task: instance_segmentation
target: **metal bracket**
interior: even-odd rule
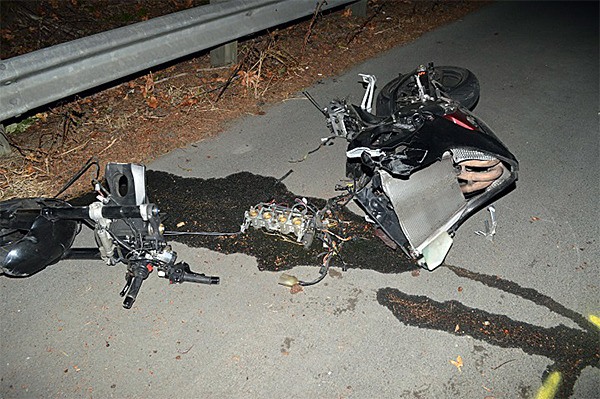
[[[362,109],[370,113],[372,110],[372,106],[375,88],[376,78],[374,75],[362,74],[358,74],[362,77],[363,82],[367,84],[361,105]]]
[[[485,231],[477,231],[474,233],[480,236],[483,236],[491,242],[493,242],[494,235],[496,234],[497,222],[496,215],[496,211],[494,206],[489,206],[487,209],[489,213],[489,220],[485,220],[484,223]]]

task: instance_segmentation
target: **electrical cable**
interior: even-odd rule
[[[61,189],[53,198],[56,198],[70,187],[93,165],[97,166],[96,167],[96,175],[95,180],[99,178],[100,168],[99,163],[96,157],[90,157],[86,163]]]
[[[186,232],[170,231],[166,231],[162,234],[165,236],[172,236],[191,235],[212,236],[233,236],[238,235],[242,233],[241,231],[235,232]]]
[[[319,275],[315,280],[307,282],[305,281],[299,281],[298,284],[299,285],[304,287],[314,285],[318,283],[324,279],[329,269],[331,256],[332,251],[331,251],[326,254],[325,253],[323,264],[320,269],[319,274]]]

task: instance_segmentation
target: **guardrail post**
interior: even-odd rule
[[[237,41],[232,41],[234,42],[227,43],[210,51],[210,60],[211,66],[216,67],[224,66],[237,63],[237,58],[238,52],[237,45]],[[216,3],[228,1],[229,0],[210,0],[210,4]]]
[[[7,156],[11,154],[11,149],[10,144],[9,144],[5,135],[5,128],[3,124],[0,124],[0,158]]]
[[[366,17],[367,15],[367,6],[368,0],[360,0],[347,7],[352,11],[352,15],[360,17]]]

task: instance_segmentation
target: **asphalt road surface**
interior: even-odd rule
[[[559,371],[572,398],[597,398],[600,376],[597,357],[594,365],[577,370],[577,355],[590,364],[598,353],[599,333],[584,320],[591,314],[600,315],[599,230],[599,112],[598,3],[502,2],[488,5],[459,21],[446,26],[309,89],[313,96],[324,105],[333,97],[347,97],[359,104],[362,92],[357,73],[374,73],[382,84],[424,62],[465,67],[475,72],[481,84],[481,99],[475,112],[490,126],[521,162],[517,189],[495,203],[500,224],[493,244],[476,234],[487,216],[481,211],[459,229],[446,264],[433,272],[385,274],[363,269],[334,273],[320,284],[296,294],[277,284],[279,273],[258,271],[256,259],[242,254],[227,255],[174,242],[178,254],[197,271],[221,276],[219,286],[170,285],[153,275],[145,283],[133,309],[123,310],[118,292],[123,282],[123,266],[108,268],[99,261],[63,261],[27,279],[0,278],[2,305],[0,309],[0,398],[406,398],[533,398],[549,371]],[[300,158],[327,134],[323,118],[301,95],[269,108],[264,115],[248,116],[217,137],[171,153],[148,167],[190,178],[224,177],[242,171],[279,178],[290,168],[295,170],[284,182],[293,193],[324,198],[335,196],[334,187],[344,175],[345,143],[341,140],[311,155],[305,162],[290,164],[288,160]],[[291,272],[306,279],[316,274],[316,267],[300,266]],[[92,243],[89,233],[80,238]]]

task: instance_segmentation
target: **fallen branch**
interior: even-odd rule
[[[316,21],[322,7],[326,0],[321,0],[317,5],[317,6],[313,14],[313,16],[306,32],[301,51],[301,54],[304,54],[305,48],[309,40],[312,33],[312,29]]]
[[[363,32],[366,27],[379,13],[382,9],[383,7],[384,6],[380,5],[374,9],[374,11],[369,18],[367,18],[359,28],[355,30],[351,36],[349,38],[346,44],[347,47],[359,34]]]
[[[241,69],[243,62],[247,56],[247,54],[244,58],[237,66],[230,75],[216,98],[214,102],[217,103],[220,99],[233,80]]]

